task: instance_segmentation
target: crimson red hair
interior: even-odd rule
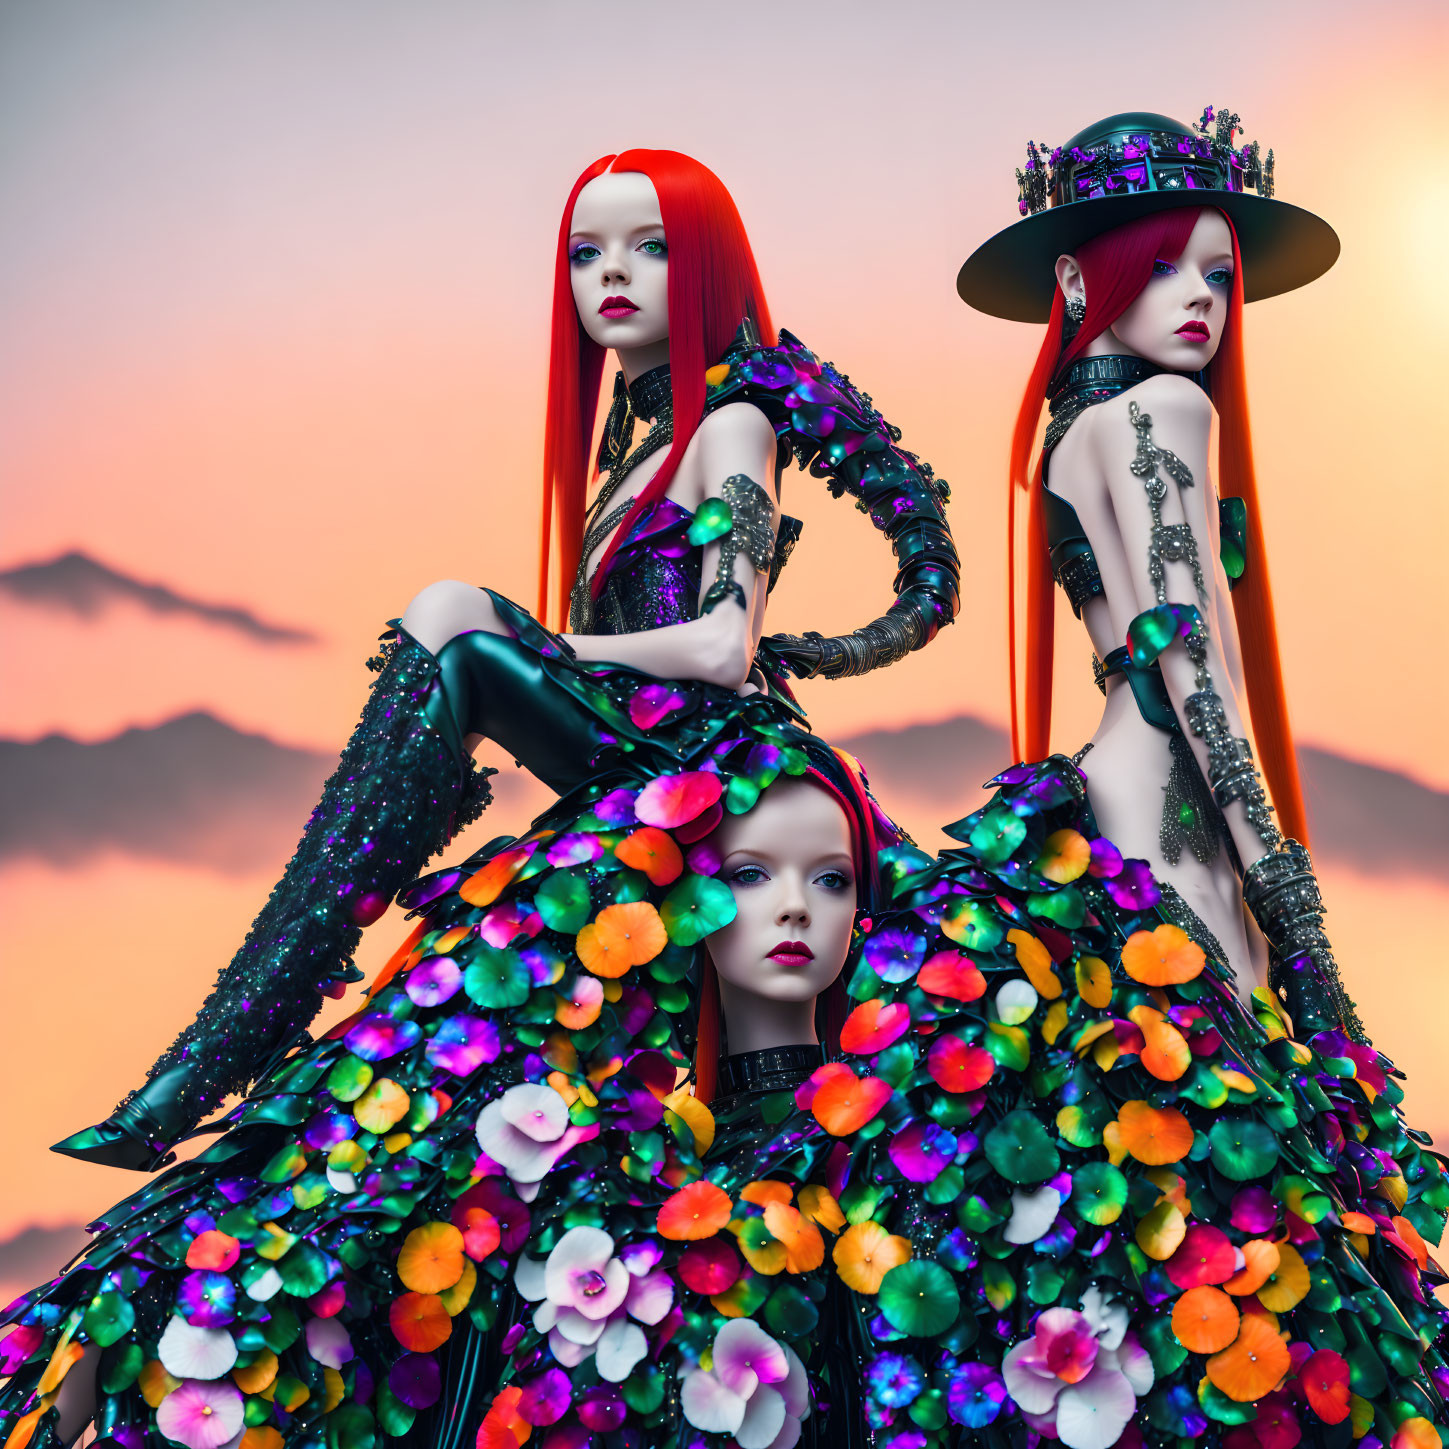
[[[639,514],[663,496],[703,416],[706,369],[722,357],[743,319],[749,316],[762,340],[775,340],[768,307],[745,229],[730,193],[712,171],[691,157],[674,151],[634,149],[594,161],[573,184],[562,215],[556,259],[545,436],[544,490],[540,561],[539,618],[548,621],[551,569],[556,551],[558,570],[551,593],[558,622],[567,628],[567,598],[579,563],[594,424],[606,351],[583,332],[572,291],[568,244],[575,201],[586,183],[605,172],[635,172],[648,176],[657,193],[668,252],[667,293],[674,437],[663,462],[615,533],[594,576],[601,585],[610,559]]]
[[[846,753],[834,751],[844,771],[840,783],[812,767],[803,778],[828,792],[840,805],[850,823],[852,858],[856,873],[858,898],[867,907],[876,897],[879,889],[878,870],[879,840],[876,809],[869,796],[857,762]],[[706,949],[702,965],[699,1015],[694,1062],[694,1095],[706,1106],[713,1100],[717,1085],[723,1020],[717,972]],[[822,1040],[828,1054],[836,1052],[850,1005],[842,974],[820,995],[818,1015]]]
[[[1183,207],[1139,218],[1083,243],[1074,253],[1082,269],[1087,313],[1070,345],[1062,346],[1063,295],[1056,290],[1046,333],[1019,409],[1011,445],[1008,521],[1008,604],[1012,746],[1017,759],[1037,760],[1047,755],[1050,728],[1054,641],[1054,600],[1041,499],[1041,457],[1032,462],[1041,410],[1049,383],[1122,315],[1150,279],[1155,259],[1176,260],[1185,246],[1203,208]],[[1243,272],[1237,235],[1229,220],[1235,266],[1226,322],[1219,349],[1208,370],[1208,383],[1219,417],[1218,481],[1222,495],[1243,498],[1247,506],[1249,565],[1234,592],[1234,610],[1242,649],[1248,704],[1262,766],[1284,833],[1307,843],[1307,822],[1279,662],[1274,612],[1253,462],[1243,346]],[[1016,489],[1027,491],[1025,701],[1019,699],[1017,638]]]

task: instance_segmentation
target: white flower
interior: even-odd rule
[[[179,1315],[173,1315],[158,1344],[158,1356],[164,1368],[177,1379],[217,1380],[229,1372],[235,1364],[238,1356],[237,1345],[226,1328],[208,1328],[192,1325]]]
[[[680,1388],[683,1414],[691,1425],[706,1432],[730,1434],[739,1449],[791,1449],[800,1436],[800,1422],[809,1412],[808,1385],[803,1364],[790,1348],[769,1337],[751,1318],[730,1319],[720,1330],[711,1349],[711,1369],[689,1369]]]
[[[525,1202],[537,1193],[537,1185],[571,1147],[597,1135],[598,1126],[578,1127],[569,1124],[567,1104],[560,1094],[547,1084],[523,1083],[510,1088],[501,1098],[484,1106],[476,1125],[477,1140],[484,1153],[503,1168]]]

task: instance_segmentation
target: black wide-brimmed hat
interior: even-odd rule
[[[1331,267],[1341,251],[1338,236],[1326,221],[1302,208],[1274,199],[1273,152],[1262,158],[1257,142],[1234,149],[1233,138],[1240,129],[1238,116],[1206,109],[1196,128],[1150,112],[1121,113],[1096,122],[1056,149],[1029,143],[1026,169],[1017,171],[1022,218],[978,247],[960,269],[956,286],[962,299],[978,310],[1014,321],[1047,321],[1056,287],[1055,260],[1091,238],[1137,217],[1181,206],[1211,206],[1226,214],[1236,231],[1243,259],[1244,299],[1251,302],[1292,290],[1317,278]]]

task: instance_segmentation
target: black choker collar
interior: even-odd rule
[[[721,1096],[795,1089],[826,1059],[821,1045],[790,1045],[731,1055],[720,1062],[718,1088]]]
[[[1144,358],[1136,356],[1107,355],[1078,359],[1066,372],[1053,380],[1048,392],[1050,413],[1054,415],[1073,398],[1080,396],[1090,402],[1105,400],[1150,377],[1162,373],[1164,369]]]
[[[632,460],[637,461],[672,439],[672,394],[669,364],[664,364],[643,374],[626,386],[622,370],[616,374],[613,398],[601,438],[597,462],[600,471],[613,473],[630,453],[636,417],[651,423],[648,436]]]
[[[651,423],[671,405],[672,395],[669,364],[665,363],[640,375],[627,385],[627,392],[634,414]]]

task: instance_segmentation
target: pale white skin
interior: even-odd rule
[[[1082,616],[1099,658],[1123,642],[1131,619],[1157,602],[1147,568],[1151,518],[1143,484],[1130,470],[1137,443],[1127,412],[1132,401],[1151,417],[1154,444],[1178,454],[1197,485],[1181,494],[1171,486],[1163,508],[1164,523],[1190,523],[1208,587],[1207,602],[1200,604],[1188,564],[1166,564],[1168,600],[1199,605],[1209,629],[1208,665],[1234,735],[1246,736],[1241,657],[1227,583],[1219,558],[1217,495],[1207,462],[1214,407],[1204,391],[1182,373],[1203,368],[1218,351],[1227,314],[1233,264],[1230,229],[1218,211],[1203,211],[1180,257],[1154,275],[1116,324],[1087,347],[1087,355],[1135,354],[1169,370],[1082,414],[1053,451],[1047,484],[1075,507],[1101,569],[1106,596],[1087,603]],[[1224,853],[1204,866],[1185,847],[1178,865],[1168,865],[1159,848],[1162,796],[1172,763],[1167,736],[1142,719],[1125,678],[1110,679],[1103,714],[1082,767],[1088,778],[1088,793],[1102,832],[1129,855],[1147,859],[1156,876],[1173,884],[1226,950],[1243,994],[1266,981],[1266,947],[1243,908],[1241,883]],[[1195,669],[1180,646],[1161,655],[1163,678],[1180,722],[1185,698],[1195,690]],[[1226,812],[1232,838],[1245,866],[1267,852],[1237,803]],[[1082,272],[1073,256],[1061,256],[1056,265],[1057,282],[1068,298],[1082,293]],[[1193,321],[1207,324],[1206,342],[1184,339],[1178,328]],[[1202,770],[1207,754],[1198,738],[1184,730]]]
[[[570,222],[571,282],[582,326],[592,339],[614,350],[627,379],[668,361],[667,242],[654,185],[640,173],[604,173],[581,188]],[[745,593],[745,610],[728,601],[695,620],[658,629],[613,636],[565,636],[581,660],[608,660],[664,678],[697,680],[737,690],[744,688],[762,631],[768,579],[754,570],[742,549],[733,574]],[[761,411],[748,402],[727,404],[703,418],[670,482],[666,496],[692,512],[708,497],[721,497],[724,480],[741,473],[773,492],[777,473],[777,446],[773,429]],[[452,579],[428,585],[410,603],[401,621],[406,631],[434,654],[454,636],[473,630],[507,633],[487,595],[475,586]],[[666,457],[663,449],[632,472],[611,508],[637,496],[653,478]],[[639,308],[621,320],[600,315],[600,303],[624,295]],[[705,549],[701,592],[713,583],[720,553],[717,544]],[[601,542],[588,562],[595,569],[608,544]],[[466,745],[475,750],[483,737],[471,736]]]
[[[814,1014],[817,998],[839,977],[848,955],[857,906],[857,889],[849,823],[842,807],[826,789],[805,779],[785,779],[770,787],[747,814],[727,817],[710,839],[723,858],[719,877],[730,886],[738,910],[733,922],[708,937],[707,948],[718,978],[726,1041],[731,1054],[782,1046],[817,1043]],[[780,944],[806,945],[814,959],[781,962],[771,956]]]

